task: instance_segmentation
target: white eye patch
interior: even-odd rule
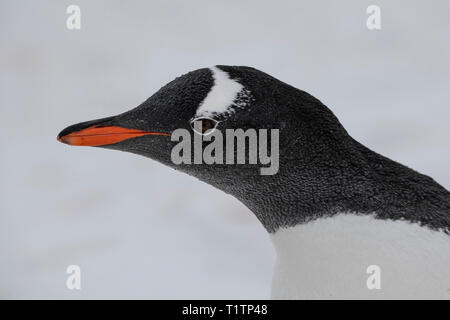
[[[242,84],[230,78],[228,74],[217,67],[213,67],[209,69],[213,72],[214,84],[209,93],[199,106],[196,112],[196,117],[211,117],[225,113],[229,113],[233,112],[235,107],[244,107],[248,102],[249,93]]]

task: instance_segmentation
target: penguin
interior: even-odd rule
[[[193,176],[235,197],[252,211],[270,235],[277,255],[273,277],[271,297],[275,299],[450,299],[450,193],[433,179],[372,151],[351,137],[330,109],[313,96],[252,67],[219,65],[192,71],[173,80],[135,108],[115,116],[74,124],[61,131],[57,137],[60,142],[78,146],[92,146],[129,152],[144,156]],[[224,132],[229,129],[277,129],[279,134],[278,146],[279,168],[275,174],[262,175],[258,165],[247,163],[173,163],[171,153],[178,141],[173,141],[173,133],[179,128],[195,134],[192,124],[194,120],[210,130]]]

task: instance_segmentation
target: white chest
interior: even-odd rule
[[[320,219],[306,224],[279,230],[271,236],[277,252],[277,257],[272,290],[272,297],[276,299],[343,299],[347,298],[364,299],[390,299],[401,298],[408,299],[427,298],[450,299],[450,237],[444,233],[431,230],[409,222],[378,220],[370,216],[360,216],[349,214],[341,214],[333,217]]]

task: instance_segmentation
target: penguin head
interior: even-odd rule
[[[375,153],[351,138],[330,110],[314,97],[253,68],[230,66],[217,66],[187,73],[169,83],[136,108],[115,116],[76,124],[64,129],[58,136],[59,141],[72,145],[101,147],[140,154],[196,177],[234,196],[246,205],[257,217],[269,232],[275,232],[279,227],[293,226],[325,215],[329,216],[340,212],[377,213],[380,217],[401,218],[439,228],[448,226],[448,200],[448,192],[432,180]],[[261,175],[261,163],[251,164],[250,153],[244,152],[243,164],[236,161],[239,151],[237,143],[231,144],[226,132],[240,129],[246,133],[249,129],[260,130],[278,130],[278,169],[274,174]],[[228,156],[228,145],[235,161],[231,163],[195,163],[196,138],[200,138],[200,151],[208,149],[214,140],[207,142],[206,137],[223,137],[222,147]],[[190,137],[188,155],[190,162],[175,163],[172,156],[180,141],[174,138],[181,132]],[[422,212],[433,212],[433,219],[423,215]],[[423,196],[425,186],[434,191]],[[258,155],[260,155],[260,136],[258,140]],[[272,142],[270,138],[270,152],[272,157]],[[425,204],[430,211],[423,211]],[[427,198],[427,204],[422,203]]]
[[[241,66],[216,66],[190,72],[170,82],[137,107],[131,110],[115,116],[80,123],[67,127],[58,136],[58,140],[69,145],[101,147],[135,153],[151,158],[171,167],[181,170],[224,189],[226,184],[237,184],[260,174],[260,164],[250,164],[248,151],[244,155],[245,159],[244,164],[201,164],[187,163],[175,164],[171,156],[172,150],[179,141],[173,141],[172,137],[177,130],[182,129],[190,133],[193,143],[195,134],[206,135],[216,130],[221,132],[223,137],[223,147],[227,145],[227,138],[225,133],[227,129],[258,130],[279,130],[278,145],[281,164],[291,158],[297,158],[303,154],[312,157],[311,152],[321,153],[320,148],[312,151],[311,146],[329,140],[324,137],[336,138],[336,133],[343,130],[339,123],[332,113],[316,99],[307,93],[290,86],[254,68]],[[203,147],[209,143],[202,141]]]

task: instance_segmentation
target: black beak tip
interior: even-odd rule
[[[57,136],[57,140],[61,142],[62,142],[61,139],[62,137],[67,135],[71,133],[72,132],[74,131],[70,130],[71,126],[69,127],[68,127],[62,130]]]

